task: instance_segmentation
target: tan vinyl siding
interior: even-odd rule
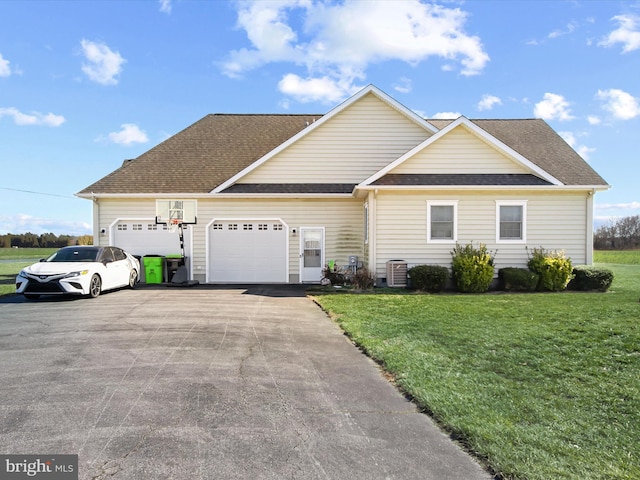
[[[396,174],[409,174],[413,173],[430,174],[463,173],[468,174],[508,174],[531,173],[520,165],[479,138],[462,126],[455,129],[425,148],[414,156],[389,172]]]
[[[525,267],[528,259],[527,248],[542,247],[551,250],[564,250],[574,265],[586,263],[587,196],[585,192],[563,193],[543,193],[531,192],[509,193],[500,192],[472,193],[460,191],[447,193],[428,193],[424,192],[390,193],[382,192],[378,194],[376,207],[377,253],[376,270],[378,277],[385,277],[385,261],[397,259],[406,260],[410,266],[420,264],[437,264],[450,267],[451,261],[450,253],[456,244],[428,243],[427,238],[427,200],[458,200],[458,244],[485,243],[490,250],[496,253],[496,275],[499,268],[510,266]],[[527,234],[526,243],[496,243],[496,200],[527,200]]]
[[[429,137],[431,133],[415,123],[370,93],[309,134],[287,148],[241,179],[240,183],[359,183]]]
[[[109,234],[109,228],[112,223],[118,219],[146,220],[155,221],[156,211],[156,204],[155,199],[146,199],[142,200],[136,199],[100,199],[94,209],[99,218],[94,218],[94,223],[97,227],[98,235],[97,242],[94,238],[95,245],[108,245],[110,241]],[[99,232],[104,229],[106,233],[104,235]]]
[[[289,274],[295,279],[299,273],[300,235],[300,227],[325,227],[325,260],[335,260],[342,265],[347,265],[349,255],[357,255],[362,259],[364,254],[364,216],[363,201],[355,199],[264,199],[199,199],[197,207],[197,225],[192,225],[193,245],[192,273],[198,276],[204,276],[207,269],[206,261],[207,241],[206,229],[213,219],[247,219],[254,220],[279,218],[289,226]],[[108,231],[109,225],[118,217],[155,219],[155,199],[125,200],[101,199],[99,206],[99,218],[95,222]],[[99,237],[100,244],[107,244],[109,240],[106,235]],[[295,237],[292,232],[293,227],[297,231]],[[128,212],[125,216],[122,212]]]
[[[196,238],[200,235],[205,235],[205,227],[213,218],[244,218],[248,219],[279,218],[289,226],[289,275],[299,275],[300,235],[300,227],[325,227],[325,260],[334,260],[343,265],[347,263],[349,255],[363,255],[364,236],[363,231],[363,210],[361,201],[353,199],[318,200],[314,199],[303,200],[236,199],[232,200],[201,200],[198,207],[199,217]],[[297,232],[294,236],[291,230],[295,228]],[[202,237],[202,246],[206,242]]]

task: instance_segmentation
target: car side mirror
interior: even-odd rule
[[[42,258],[38,261],[40,262],[44,262],[47,260],[44,258]]]

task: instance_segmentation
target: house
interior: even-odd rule
[[[377,88],[370,85],[324,115],[208,115],[76,194],[93,202],[95,243],[116,245],[138,255],[179,253],[179,235],[160,223],[177,214],[192,222],[184,225],[184,247],[190,278],[205,283],[320,282],[323,266],[331,260],[340,265],[363,264],[375,272],[380,283],[386,282],[388,261],[400,259],[409,265],[436,264],[451,266],[450,252],[457,243],[483,242],[496,253],[496,268],[527,265],[527,248],[563,249],[575,264],[591,264],[594,194],[610,187],[567,143],[541,119],[493,120],[425,120]]]

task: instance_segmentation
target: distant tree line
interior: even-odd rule
[[[22,248],[60,248],[65,246],[86,245],[93,245],[93,235],[74,236],[68,235],[62,235],[58,236],[52,233],[46,233],[38,235],[33,233],[28,232],[21,234],[10,234],[0,235],[0,248],[11,248],[15,247]]]
[[[640,248],[640,215],[625,217],[614,221],[612,220],[608,225],[604,225],[598,228],[594,235],[594,248],[601,250],[615,250],[636,249]]]

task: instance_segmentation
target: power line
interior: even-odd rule
[[[6,187],[0,187],[0,189],[11,191],[40,195],[50,196],[64,198],[76,199],[77,197],[70,196],[66,195],[53,194],[51,193],[39,192],[27,190],[18,189]]]

